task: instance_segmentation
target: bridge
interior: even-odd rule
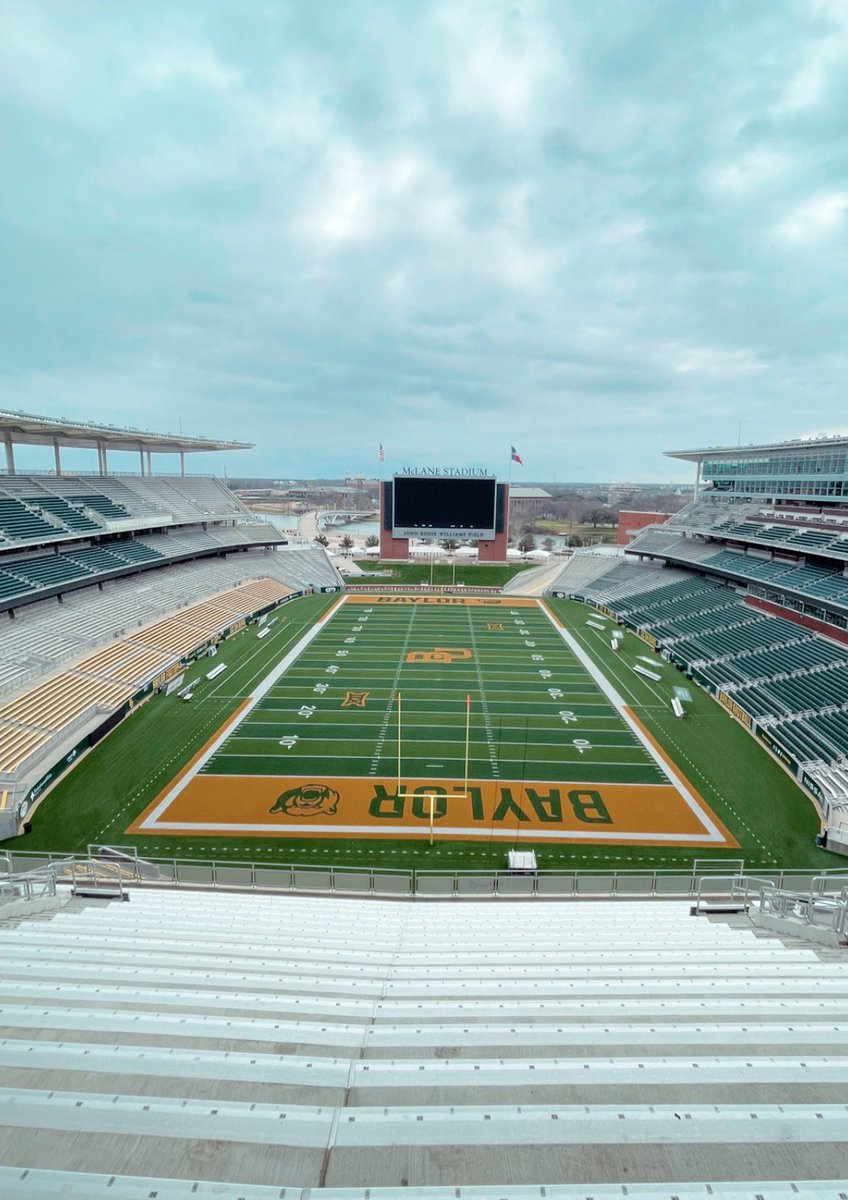
[[[341,526],[356,521],[372,521],[379,518],[379,510],[364,511],[360,510],[345,510],[335,509],[333,510],[323,510],[318,513],[318,524],[324,528]]]

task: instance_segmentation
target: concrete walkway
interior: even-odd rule
[[[298,532],[300,536],[306,537],[311,540],[315,538],[319,535],[318,520],[318,510],[314,510],[301,514],[298,521]]]

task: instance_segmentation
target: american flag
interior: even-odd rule
[[[379,443],[378,454],[378,462],[382,464],[385,459],[385,455],[383,445]]]

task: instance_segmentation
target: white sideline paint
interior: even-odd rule
[[[655,762],[665,776],[708,832],[702,837],[690,836],[691,841],[717,842],[723,844],[725,839],[710,817],[702,808],[682,778],[671,765],[644,736],[639,726],[628,713],[624,700],[612,684],[564,626],[560,625],[552,613],[542,601],[537,601],[537,606],[541,608],[556,631],[572,651],[603,693],[608,698],[624,721]],[[669,836],[660,840],[666,841],[681,840]]]
[[[152,812],[145,818],[140,827],[144,829],[151,827],[172,828],[172,825],[160,824],[158,819],[189,781],[195,777],[231,734],[247,717],[310,643],[322,630],[331,617],[346,601],[347,597],[343,596],[339,605],[333,605],[330,609],[279,662],[260,683],[235,721],[228,724],[206,751],[168,792]]]

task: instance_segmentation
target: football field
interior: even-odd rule
[[[128,833],[203,836],[482,839],[686,846],[718,849],[737,845],[700,796],[661,751],[629,707],[569,633],[541,602],[522,598],[372,596],[348,594],[283,657],[194,758],[129,827]]]

